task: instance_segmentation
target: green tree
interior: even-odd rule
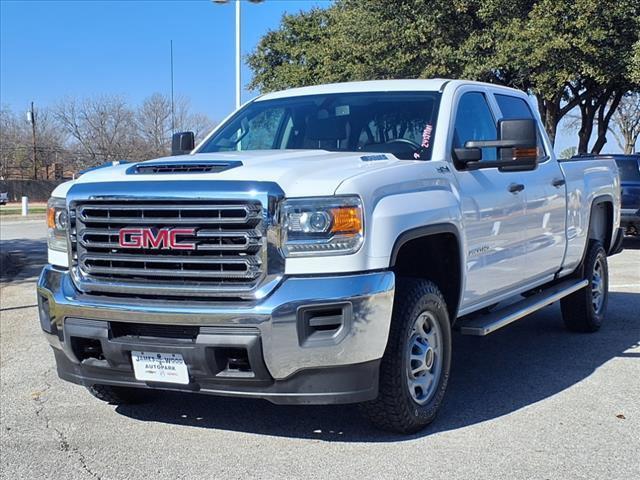
[[[474,79],[502,84],[525,90],[536,97],[540,114],[553,142],[561,118],[576,107],[580,107],[582,116],[580,138],[588,142],[595,125],[599,131],[594,150],[598,151],[604,144],[609,121],[623,93],[637,88],[639,58],[640,0],[446,0],[338,0],[331,8],[284,16],[280,28],[268,33],[247,60],[255,75],[249,87],[264,91],[329,82],[373,79],[449,77]]]
[[[508,3],[502,0],[486,0],[478,13],[484,23],[482,31],[470,37],[463,47],[466,51],[467,64],[464,72],[465,76],[503,84],[526,90],[537,97],[538,109],[553,142],[559,122],[573,108],[580,107],[582,120],[579,136],[578,152],[585,152],[597,117],[598,135],[594,149],[599,151],[605,143],[608,123],[622,95],[633,86],[628,76],[633,44],[638,38],[640,3],[636,0],[621,2],[617,0],[546,0],[514,2],[522,8],[506,10]]]
[[[247,61],[253,72],[253,77],[249,85],[249,89],[258,89],[265,92],[294,87],[310,85],[327,80],[322,74],[329,59],[327,47],[329,39],[329,27],[332,18],[335,14],[335,9],[316,9],[294,15],[284,15],[279,29],[268,32],[261,40],[252,54],[248,56]]]
[[[398,0],[391,2],[380,0],[338,0],[333,6],[325,10],[317,9],[283,17],[280,28],[267,33],[247,60],[254,74],[249,87],[263,91],[309,85],[326,82],[398,78],[421,78],[461,75],[463,64],[458,47],[470,31],[477,29],[470,5],[475,2],[459,0]]]

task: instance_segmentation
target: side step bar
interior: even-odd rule
[[[468,321],[461,324],[461,333],[467,335],[484,336],[515,321],[520,319],[557,301],[587,286],[589,282],[585,279],[580,281],[570,280],[558,284],[530,297],[509,305],[500,310],[483,315]]]

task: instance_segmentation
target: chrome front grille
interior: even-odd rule
[[[203,201],[199,200],[91,200],[74,203],[70,208],[72,270],[76,283],[81,290],[92,292],[108,292],[134,295],[191,296],[246,298],[265,280],[267,259],[267,217],[260,200]],[[191,232],[175,237],[177,247],[190,244],[194,249],[169,248],[166,244],[123,249],[119,241],[120,229],[149,229],[155,236],[162,230],[175,228],[184,229]]]

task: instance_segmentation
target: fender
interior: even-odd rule
[[[465,262],[462,238],[459,230],[454,224],[448,223],[441,223],[414,228],[401,233],[394,244],[390,260],[389,268],[395,267],[398,255],[403,246],[412,241],[444,234],[452,234],[456,240],[458,253],[458,269],[457,302],[453,305],[449,305],[452,323],[456,321],[457,316],[463,296],[465,283]],[[446,289],[442,292],[447,295]]]
[[[413,181],[406,177],[383,189],[377,189],[370,193],[369,237],[375,241],[366,246],[368,256],[380,259],[384,258],[384,266],[388,265],[393,251],[393,247],[398,238],[405,232],[425,226],[444,224],[452,224],[458,231],[462,230],[462,214],[455,185],[447,179],[431,178],[432,171],[412,171],[414,177]],[[438,165],[428,165],[435,170]],[[414,168],[409,170],[418,170]]]
[[[584,275],[583,266],[589,245],[591,228],[594,209],[597,205],[609,203],[614,207],[615,203],[613,197],[609,194],[604,194],[596,197],[592,200],[589,211],[589,221],[583,249],[582,256],[577,268],[574,270],[573,274],[577,274],[581,279]],[[608,253],[613,246],[614,236],[613,227],[612,225],[605,239],[606,243],[604,245],[605,249]]]
[[[615,201],[612,195],[608,194],[603,194],[594,198],[591,204],[589,212],[589,228],[587,236],[588,237],[591,231],[594,207],[601,204],[610,203],[612,208],[612,215],[615,215]],[[606,225],[607,229],[606,236],[603,243],[606,251],[609,252],[615,239],[614,218],[611,218],[611,225]],[[585,250],[586,252],[586,245]]]
[[[463,248],[459,231],[457,227],[450,223],[442,223],[440,224],[436,224],[414,228],[401,233],[395,242],[391,254],[389,267],[392,268],[395,264],[397,259],[397,255],[402,246],[408,242],[420,238],[445,233],[453,234],[456,238],[458,243],[458,247],[461,254],[460,259],[461,265],[463,265],[463,255],[462,257]],[[461,279],[462,277],[462,270],[461,273]]]

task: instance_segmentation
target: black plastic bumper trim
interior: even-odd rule
[[[260,398],[276,404],[338,404],[357,403],[377,398],[379,368],[380,360],[345,366],[308,369],[300,370],[286,379],[257,384],[227,380],[197,379],[188,385],[150,384],[135,380],[132,369],[118,369],[92,365],[91,363],[74,364],[61,349],[54,349],[58,373],[61,379],[87,387],[97,384],[153,389],[203,393],[215,395]]]

